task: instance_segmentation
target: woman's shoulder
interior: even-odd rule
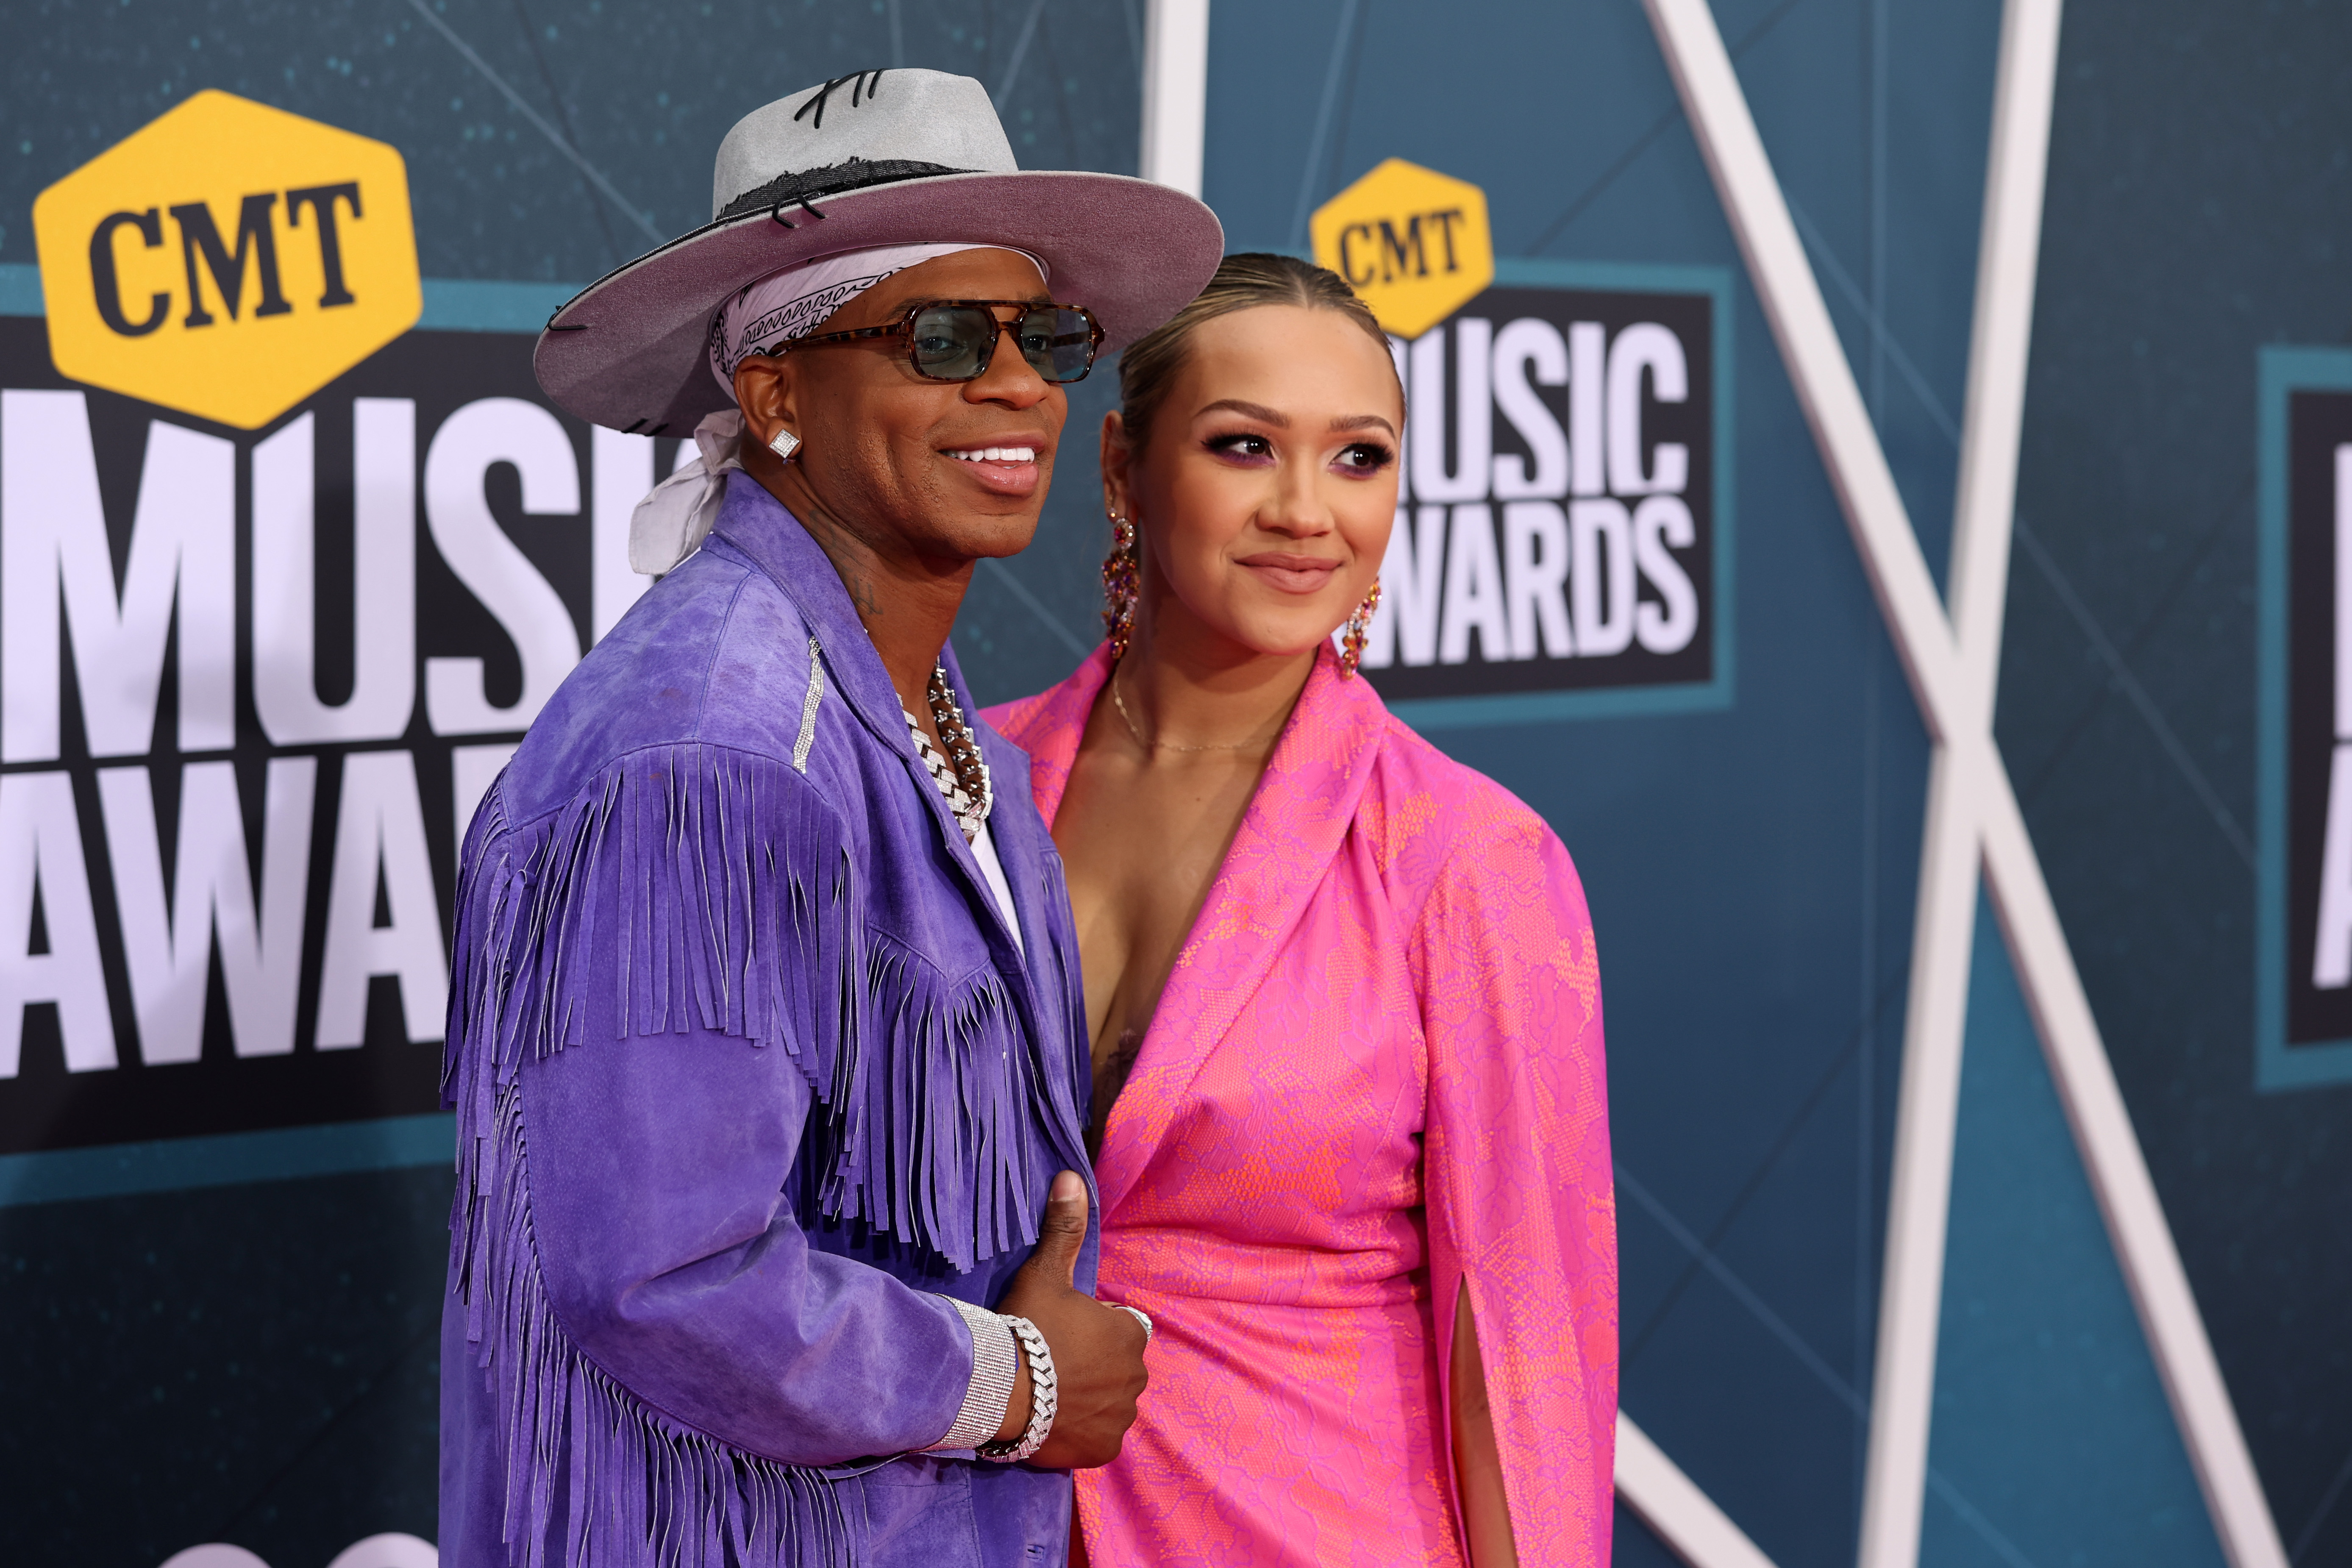
[[[1571,859],[1559,837],[1541,815],[1500,783],[1447,754],[1391,714],[1383,713],[1374,763],[1357,813],[1357,831],[1370,835],[1393,873],[1425,894],[1442,879],[1486,878],[1522,871],[1576,878]]]
[[[1108,651],[1098,646],[1063,680],[1032,695],[982,708],[980,716],[1002,735],[1033,755],[1050,747],[1056,737],[1073,730],[1083,732],[1095,694],[1102,683],[1108,668]]]
[[[1539,836],[1554,837],[1542,816],[1503,784],[1446,753],[1391,714],[1383,714],[1374,773],[1366,794],[1378,793],[1391,802],[1423,802],[1431,814],[1426,826],[1469,831],[1477,837]],[[1422,813],[1413,812],[1411,818],[1421,821]]]
[[[1026,751],[1042,731],[1051,727],[1045,717],[1050,700],[1059,689],[1058,686],[1023,698],[982,707],[980,710],[981,719],[1008,740]]]

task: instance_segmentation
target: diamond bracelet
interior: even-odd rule
[[[1032,1406],[1027,1425],[1020,1437],[1013,1441],[982,1443],[975,1450],[978,1457],[1000,1463],[1015,1463],[1031,1458],[1046,1441],[1057,1410],[1057,1382],[1050,1347],[1034,1323],[1023,1317],[1004,1316],[1002,1320],[1020,1345],[1030,1367],[1032,1384]]]
[[[969,1328],[974,1357],[971,1380],[957,1417],[946,1436],[930,1447],[930,1451],[975,1448],[979,1444],[991,1439],[1003,1424],[1017,1383],[1020,1352],[1002,1316],[956,1298],[943,1296],[962,1318]]]

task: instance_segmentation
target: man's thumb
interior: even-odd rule
[[[1076,1259],[1087,1231],[1088,1200],[1085,1182],[1076,1173],[1066,1170],[1057,1174],[1051,1186],[1038,1244],[1031,1260],[1034,1267],[1049,1270],[1066,1283],[1074,1286]]]

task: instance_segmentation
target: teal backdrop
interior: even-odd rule
[[[1213,7],[1204,193],[1235,247],[1304,250],[1312,207],[1390,155],[1484,186],[1502,265],[1698,268],[1726,278],[1736,687],[1712,709],[1449,725],[1432,738],[1538,807],[1577,858],[1601,931],[1620,1190],[1624,1408],[1781,1565],[1853,1560],[1928,746],[1809,433],[1637,0],[1264,0]],[[2071,0],[2062,43],[1997,734],[2283,1536],[2298,1565],[2352,1562],[2351,1085],[2257,1085],[2258,372],[2263,348],[2352,342],[2352,11],[2315,1]],[[8,8],[0,66],[0,313],[40,313],[29,207],[37,193],[200,88],[217,87],[394,143],[408,161],[429,328],[523,337],[577,284],[706,217],[711,152],[742,111],[830,75],[894,64],[968,71],[993,92],[1024,164],[1135,172],[1143,0],[709,0],[683,5],[463,0],[50,0]],[[444,1117],[0,1155],[0,1504],[10,1562],[149,1568],[197,1542],[235,1542],[278,1568],[318,1568],[363,1535],[434,1535],[436,1352],[449,1180]],[[1972,977],[1922,1562],[1933,1565],[2215,1564],[2221,1560],[1994,924],[1982,921]],[[2000,8],[1992,0],[1720,0],[1717,18],[1930,563],[1941,578],[1948,542]],[[1103,529],[1091,463],[1074,442],[1034,547],[977,575],[956,643],[985,701],[1055,681],[1094,643]],[[1116,384],[1104,373],[1072,390],[1072,429],[1098,422]],[[1621,1508],[1619,1561],[1673,1561]]]

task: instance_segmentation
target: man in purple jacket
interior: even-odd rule
[[[1114,1458],[1142,1387],[1148,1319],[1090,1300],[1097,1237],[1082,1136],[1088,1069],[1079,964],[1057,855],[1032,804],[1024,756],[979,722],[946,638],[977,558],[1015,553],[1032,538],[1066,412],[1062,385],[1174,312],[1211,275],[1223,234],[1198,201],[1137,180],[1020,172],[979,83],[924,71],[887,71],[828,82],[747,116],[719,149],[713,223],[601,280],[554,316],[536,356],[542,385],[583,418],[644,435],[693,434],[699,452],[639,507],[631,544],[638,570],[667,573],[557,692],[479,811],[465,845],[446,1084],[459,1121],[459,1180],[443,1342],[442,1555],[449,1568],[848,1563],[947,1568],[1059,1565],[1067,1551],[1071,1468]]]

